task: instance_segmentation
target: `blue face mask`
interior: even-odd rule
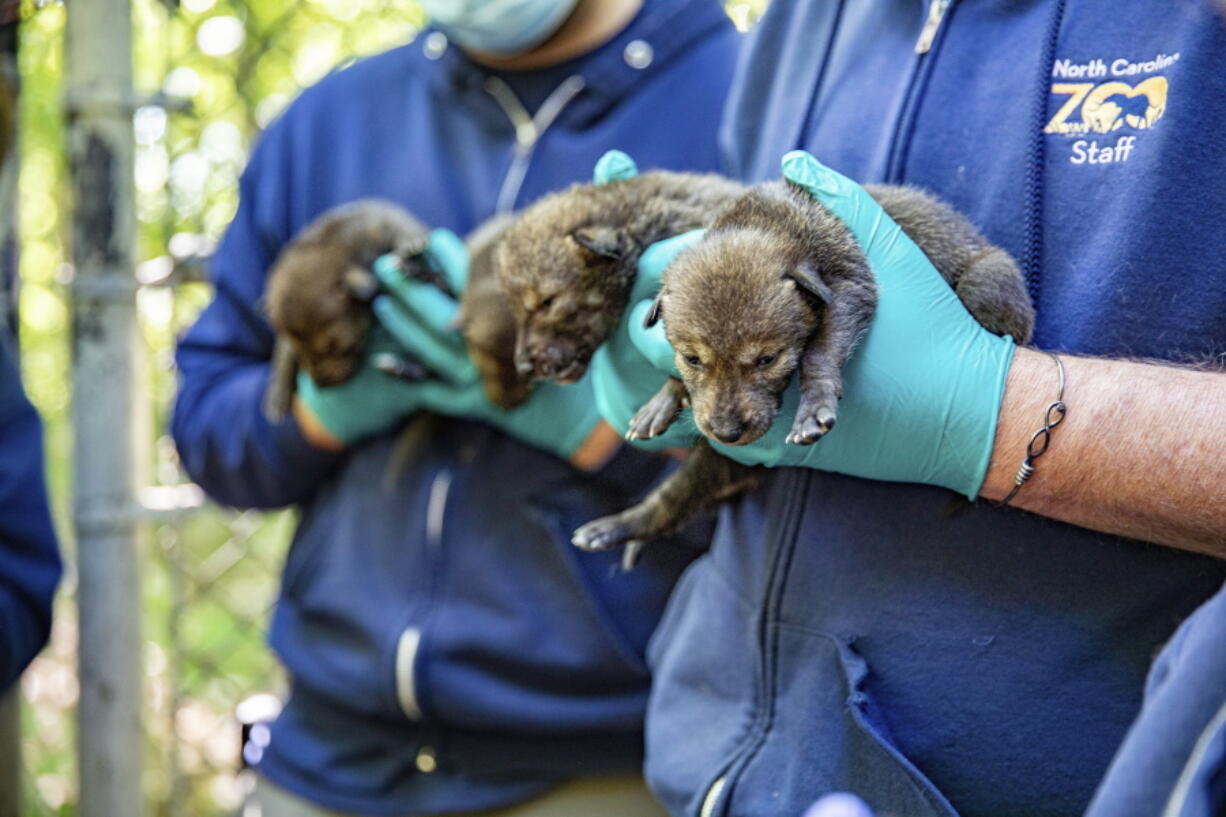
[[[507,55],[525,52],[542,43],[556,32],[576,6],[579,0],[420,0],[420,5],[435,26],[445,33],[450,40],[467,50]]]

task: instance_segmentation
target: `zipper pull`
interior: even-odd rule
[[[928,53],[952,0],[931,0],[928,11],[928,15],[915,46],[915,52],[922,55]]]
[[[517,147],[522,152],[530,151],[539,137],[538,129],[532,117],[516,96],[508,84],[498,76],[488,76],[485,82],[485,91],[495,99],[511,122],[515,131]]]
[[[715,809],[727,780],[727,775],[722,775],[713,782],[703,799],[700,810],[700,817],[713,817]]]

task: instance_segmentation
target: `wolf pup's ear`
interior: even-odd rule
[[[815,268],[806,263],[802,263],[784,277],[794,280],[800,288],[824,303],[830,304],[833,298],[833,293]]]
[[[626,253],[626,236],[623,230],[608,226],[589,226],[579,228],[571,233],[571,238],[584,249],[597,257],[615,260],[621,259]]]
[[[656,324],[662,316],[663,303],[665,294],[664,289],[661,287],[644,319],[643,324],[645,328],[650,328]]]

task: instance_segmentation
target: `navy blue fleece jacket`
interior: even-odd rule
[[[22,391],[15,347],[6,333],[0,336],[0,521],[0,692],[4,691],[20,674],[46,642],[50,631],[52,599],[61,571],[56,539],[51,520],[43,473],[42,425],[36,412]]]
[[[1098,533],[983,501],[949,517],[947,492],[928,486],[878,483],[814,471],[776,469],[763,488],[724,513],[710,552],[691,567],[679,585],[650,651],[655,677],[648,719],[648,778],[675,815],[797,815],[828,790],[860,792],[879,812],[914,817],[1072,817],[1082,814],[1140,705],[1147,667],[1182,619],[1223,585],[1226,562]],[[954,0],[928,49],[916,48],[931,4],[920,0],[773,2],[744,54],[723,130],[729,169],[748,181],[777,177],[781,154],[802,147],[856,181],[918,184],[948,201],[1024,264],[1037,308],[1036,345],[1078,354],[1194,360],[1226,350],[1226,171],[1221,144],[1226,125],[1226,28],[1213,1]],[[1142,785],[1151,797],[1161,780]]]
[[[251,508],[299,503],[303,514],[289,554],[270,639],[292,678],[292,693],[267,746],[249,746],[248,756],[269,779],[316,803],[338,811],[381,815],[428,814],[502,806],[531,796],[566,778],[639,769],[648,675],[642,654],[673,582],[695,550],[656,548],[647,565],[630,576],[615,575],[616,555],[580,553],[568,543],[571,530],[592,518],[624,508],[660,475],[664,461],[628,449],[598,473],[586,474],[481,425],[442,419],[395,477],[388,478],[395,429],[336,456],[310,447],[294,424],[270,425],[259,410],[274,339],[260,307],[267,269],[286,241],[325,209],[361,197],[382,197],[400,203],[424,223],[465,233],[500,208],[517,208],[554,189],[590,178],[595,162],[609,147],[622,146],[653,167],[712,171],[718,166],[717,127],[739,40],[717,0],[648,0],[626,30],[592,54],[542,72],[489,74],[434,34],[336,73],[303,94],[263,136],[242,179],[239,210],[212,263],[216,297],[178,347],[181,384],[173,421],[174,435],[188,472],[219,502]]]

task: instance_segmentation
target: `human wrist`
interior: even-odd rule
[[[1043,417],[1047,406],[1055,399],[1057,386],[1056,372],[1050,358],[1041,352],[1020,346],[1016,351],[1007,375],[1005,389],[997,421],[996,433],[987,472],[979,493],[981,497],[994,501],[1000,501],[1012,490],[1018,467],[1026,453],[1028,442]]]
[[[620,448],[622,443],[622,437],[604,420],[598,422],[578,449],[574,451],[570,457],[570,461],[573,466],[584,471],[597,471],[610,461]]]
[[[334,452],[344,451],[346,444],[330,432],[306,403],[300,397],[294,397],[292,408],[294,418],[304,439],[313,446],[323,451]]]

